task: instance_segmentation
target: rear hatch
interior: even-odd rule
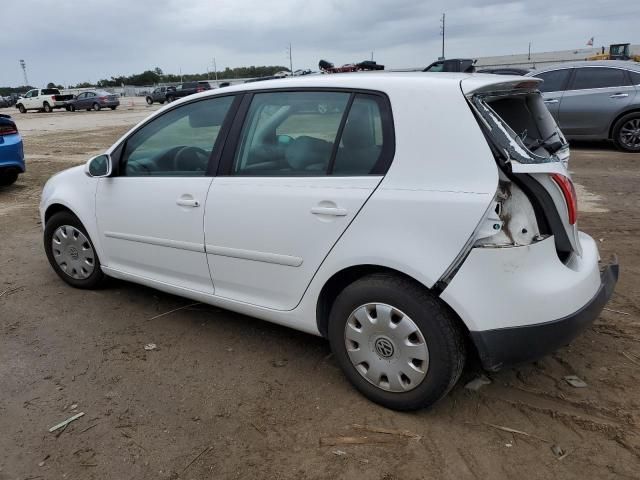
[[[490,75],[475,75],[461,81],[461,87],[485,134],[501,171],[524,192],[531,201],[539,225],[546,233],[555,237],[556,248],[561,259],[567,260],[572,253],[581,254],[577,225],[577,200],[575,190],[568,170],[569,154],[568,143],[544,104],[541,94],[538,90],[541,80],[533,78],[511,77],[497,77]]]

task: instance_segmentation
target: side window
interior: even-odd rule
[[[95,97],[96,95],[96,93],[94,92],[89,92],[91,93],[87,93],[87,97]]]
[[[226,96],[203,100],[180,106],[165,113],[150,122],[127,139],[121,162],[121,176],[204,176],[221,127],[235,97]]]
[[[585,67],[576,69],[576,71],[573,82],[572,89],[575,90],[629,86],[629,82],[624,70],[604,67]]]
[[[78,94],[76,98],[79,100],[83,100],[81,99],[85,98],[86,94],[85,93],[81,93],[79,94]]]
[[[544,80],[543,84],[539,87],[541,92],[551,92],[562,91],[565,89],[566,83],[570,73],[571,69],[561,69],[563,70],[558,70],[547,72],[542,73],[534,76]]]
[[[342,119],[350,97],[350,93],[334,92],[276,92],[274,93],[259,93],[254,96],[246,117],[231,171],[231,175],[272,176],[324,176],[327,172]]]
[[[367,175],[382,170],[379,166],[381,160],[390,160],[386,144],[390,144],[389,136],[390,118],[385,120],[383,130],[383,110],[385,106],[381,98],[377,96],[357,94],[349,111],[342,134],[332,171],[332,175]]]
[[[640,71],[633,71],[629,70],[628,72],[631,78],[632,84],[638,86],[640,86]]]

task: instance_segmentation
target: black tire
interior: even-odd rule
[[[86,108],[86,111],[90,111],[93,109],[90,108]]]
[[[21,104],[18,104],[17,109],[18,107],[19,112],[23,114],[27,112],[26,108]]]
[[[94,103],[92,106],[93,110],[95,111],[99,111],[101,110],[101,106],[97,103]]]
[[[11,171],[9,172],[0,172],[0,186],[9,186],[13,184],[17,181],[18,176],[18,172],[16,171]]]
[[[115,106],[113,106],[109,108],[113,111],[116,110],[117,107]]]
[[[161,105],[165,103],[165,101],[164,100],[160,100],[159,102]]]
[[[53,110],[48,102],[44,102],[43,105],[43,109],[45,113],[51,113]]]
[[[77,111],[76,110],[75,106],[73,105],[70,106],[70,111],[73,112]]]
[[[153,103],[153,99],[150,97],[146,97],[146,102],[148,105],[152,105]]]
[[[44,246],[46,254],[50,264],[59,277],[68,284],[76,288],[85,289],[94,289],[100,286],[104,282],[105,276],[101,269],[99,259],[93,243],[86,230],[78,218],[68,211],[63,211],[55,214],[47,221],[44,233]],[[52,245],[52,239],[53,235],[58,228],[63,225],[74,227],[84,234],[88,240],[94,253],[94,270],[86,279],[79,279],[73,278],[62,270],[55,260]]]
[[[71,111],[71,108],[68,104],[66,107],[65,105],[65,110],[69,112]]]
[[[170,103],[174,101],[175,99],[175,97],[173,96],[167,96],[167,102]]]
[[[612,131],[612,138],[617,148],[626,152],[640,153],[640,112],[632,112],[620,118],[616,123]],[[637,131],[637,136],[633,137],[632,143],[630,144],[628,135],[626,138],[623,134],[626,129],[628,133],[628,129]]]
[[[450,309],[425,288],[410,280],[394,275],[381,273],[364,277],[347,286],[337,297],[331,309],[329,320],[328,337],[336,359],[350,382],[366,397],[374,402],[394,410],[413,410],[431,406],[447,394],[457,382],[462,372],[466,357],[466,347],[465,340],[455,315]],[[358,307],[372,302],[387,304],[405,313],[418,328],[428,348],[429,362],[426,374],[419,384],[410,390],[402,392],[391,392],[371,383],[361,375],[350,360],[345,343],[345,326],[350,316]],[[370,340],[369,350],[373,348]]]

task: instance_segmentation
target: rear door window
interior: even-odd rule
[[[571,69],[562,69],[541,73],[534,76],[545,81],[542,84],[539,89],[542,92],[549,92],[564,91]]]
[[[232,166],[231,175],[270,176],[326,176],[343,116],[351,94],[342,92],[304,92],[287,92],[259,93],[254,96],[245,120],[239,143]]]
[[[628,71],[629,75],[630,75],[632,84],[638,86],[640,86],[640,72],[632,71]]]
[[[571,87],[572,90],[579,90],[601,88],[608,88],[626,86],[630,85],[629,80],[626,74],[625,70],[615,68],[599,67],[585,67],[576,69],[575,75]]]

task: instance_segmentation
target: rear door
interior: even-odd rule
[[[570,84],[562,99],[560,110],[560,127],[567,136],[597,136],[603,138],[608,138],[609,129],[615,117],[627,107],[635,95],[635,90],[625,69],[595,66],[584,66],[576,69]]]
[[[393,130],[390,109],[386,97],[373,94],[311,90],[290,92],[280,91],[246,95],[230,134],[237,148],[225,148],[221,170],[214,180],[207,201],[205,219],[205,236],[207,257],[218,296],[278,310],[291,310],[296,306],[321,263],[380,182],[393,155]]]
[[[572,69],[568,68],[544,72],[536,75],[535,78],[539,78],[543,80],[542,84],[539,88],[543,95],[545,105],[558,124],[560,124],[560,118],[559,111],[564,92],[569,80]]]

